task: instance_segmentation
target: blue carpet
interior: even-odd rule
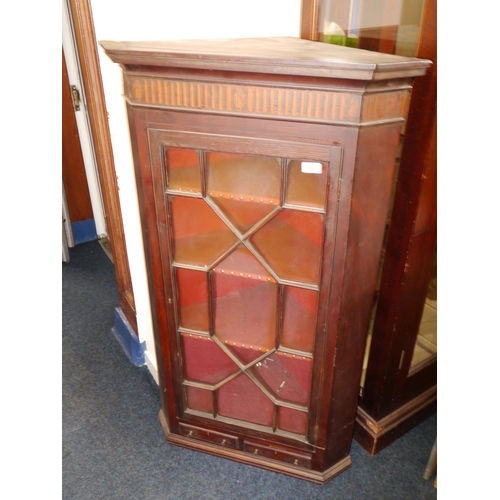
[[[433,486],[433,478],[427,481],[422,478],[437,431],[437,419],[435,414],[372,458],[354,441],[351,454],[353,465],[326,485],[322,486],[205,454],[176,447],[167,443],[158,419],[160,404],[158,388],[146,368],[133,365],[112,333],[115,309],[119,304],[113,266],[96,240],[70,248],[71,262],[62,265],[63,306],[62,381],[63,413],[62,442],[62,498],[66,500],[198,500],[331,499],[402,500],[437,499],[437,491]]]

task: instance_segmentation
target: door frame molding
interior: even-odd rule
[[[300,32],[300,38],[315,41],[319,41],[319,28],[318,24],[319,20],[319,13],[322,6],[322,0],[302,0],[301,3]]]
[[[106,107],[94,25],[90,0],[65,0],[67,1],[75,38],[77,55],[80,65],[84,89],[87,103],[88,113],[98,172],[101,185],[106,224],[112,253],[119,295],[120,306],[126,318],[137,336],[138,331],[135,304],[123,224],[116,174]]]
[[[62,34],[63,56],[68,79],[67,85],[75,85],[80,97],[81,105],[80,110],[73,112],[75,118],[83,161],[92,209],[92,214],[95,224],[95,228],[98,238],[107,237],[107,232],[104,213],[101,188],[92,141],[92,135],[88,118],[85,94],[76,51],[76,43],[74,37],[68,4],[67,0],[62,0],[62,11],[63,19]]]

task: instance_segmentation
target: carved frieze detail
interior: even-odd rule
[[[409,91],[378,92],[366,95],[335,90],[330,91],[326,90],[269,87],[254,85],[179,80],[137,76],[125,76],[125,94],[131,103],[136,104],[181,109],[281,118],[292,120],[323,122],[337,122],[351,124],[401,118],[405,116]]]

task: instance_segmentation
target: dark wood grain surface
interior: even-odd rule
[[[292,37],[270,37],[266,38],[145,42],[128,42],[100,41],[101,45],[114,62],[130,65],[134,64],[158,66],[168,65],[174,67],[204,68],[214,70],[221,70],[238,68],[242,71],[289,75],[300,75],[345,78],[367,80],[387,78],[388,75],[397,76],[402,71],[408,76],[422,75],[430,65],[430,61],[385,54],[362,50],[353,50],[349,48],[330,44],[320,44]]]
[[[168,441],[323,484],[349,466],[361,368],[386,220],[397,151],[413,77],[425,71],[429,62],[325,46],[292,38],[240,40],[237,41],[105,42],[102,45],[111,59],[123,65],[128,112],[142,219],[159,369],[162,410],[160,416]],[[177,262],[175,229],[172,221],[177,217],[171,203],[181,195],[185,207],[193,200],[212,206],[203,182],[199,192],[181,193],[168,190],[165,148],[187,148],[199,152],[201,178],[208,168],[203,159],[211,152],[280,157],[282,183],[287,178],[287,157],[329,164],[317,285],[303,285],[319,294],[307,405],[295,405],[268,392],[262,401],[262,392],[268,390],[241,364],[240,374],[248,388],[260,393],[261,401],[266,403],[266,412],[276,402],[271,420],[257,418],[258,410],[248,405],[239,419],[218,412],[220,386],[189,379],[186,373],[185,333],[226,349],[220,340],[212,317],[208,332],[186,331],[179,322],[177,267],[197,268],[189,262]],[[276,423],[281,408],[306,414],[307,427],[302,434],[283,432]],[[187,405],[187,388],[212,391],[213,411],[197,410]],[[274,275],[280,287],[301,285],[286,277]],[[230,380],[220,381],[227,397]],[[280,349],[280,335],[276,334],[276,345]],[[211,273],[211,264],[200,270]],[[217,309],[212,296],[210,310]],[[252,242],[243,242],[251,250]]]

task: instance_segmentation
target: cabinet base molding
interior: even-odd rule
[[[295,454],[280,452],[281,461],[264,456],[267,450],[271,450],[270,446],[261,446],[245,441],[241,445],[241,450],[237,449],[240,445],[238,438],[224,434],[205,430],[199,427],[181,424],[181,434],[175,434],[171,432],[166,418],[163,411],[159,411],[159,419],[167,440],[171,444],[189,449],[206,453],[275,472],[310,481],[314,483],[323,485],[336,476],[351,466],[352,461],[349,455],[338,462],[323,472],[314,471],[307,467],[310,461],[305,454]],[[300,464],[295,466],[294,461]]]
[[[399,438],[414,427],[422,422],[435,412],[437,408],[437,386],[434,386],[417,398],[394,411],[384,418],[377,421],[364,410],[358,406],[355,425],[354,438],[371,456],[376,454]]]

